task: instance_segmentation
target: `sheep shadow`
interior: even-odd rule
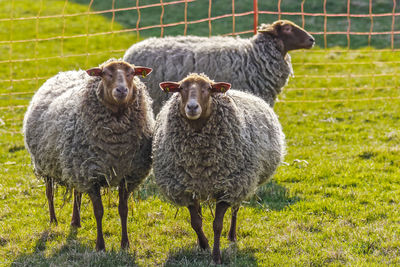
[[[44,254],[48,243],[59,238],[62,234],[53,232],[50,230],[46,230],[41,233],[34,247],[34,252],[23,254],[16,258],[11,264],[11,266],[60,266],[64,265],[71,266],[137,266],[135,256],[124,251],[97,252],[91,247],[85,246],[77,240],[77,229],[71,227],[68,235],[66,239],[66,243],[49,255]]]
[[[211,252],[207,250],[202,250],[196,246],[188,248],[181,248],[175,249],[170,251],[169,255],[164,265],[165,267],[182,266],[192,267],[209,266],[214,266],[212,261]],[[254,255],[254,251],[247,249],[239,250],[235,243],[231,243],[227,248],[221,250],[223,264],[218,266],[258,266],[257,261]]]
[[[270,181],[265,184],[259,187],[255,194],[250,198],[248,202],[245,203],[245,206],[250,206],[250,207],[280,211],[286,207],[292,205],[300,200],[300,198],[296,196],[289,196],[289,193],[287,189],[273,181]]]

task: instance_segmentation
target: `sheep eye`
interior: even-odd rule
[[[291,27],[289,26],[287,26],[283,28],[283,31],[287,32],[291,32]]]

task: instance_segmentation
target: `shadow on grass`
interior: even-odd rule
[[[182,248],[171,250],[167,259],[164,266],[168,267],[177,266],[185,266],[196,267],[213,265],[211,255],[211,251],[202,250],[195,246],[190,248]],[[235,244],[231,243],[229,246],[221,251],[222,255],[222,265],[218,266],[257,266],[257,261],[254,256],[254,252],[249,249],[239,250]]]
[[[46,230],[41,234],[34,247],[34,252],[21,255],[12,262],[11,266],[136,266],[135,261],[135,256],[124,251],[98,252],[94,251],[93,248],[81,244],[77,239],[77,229],[71,227],[65,243],[60,248],[50,252],[50,256],[45,254],[46,246],[47,242],[57,239],[61,235],[56,233],[52,233],[51,230]]]
[[[255,195],[251,197],[249,201],[245,206],[249,206],[257,208],[267,209],[279,211],[283,210],[287,206],[292,205],[300,200],[300,198],[296,196],[290,197],[286,188],[278,184],[273,181],[269,181],[269,182],[259,187]]]

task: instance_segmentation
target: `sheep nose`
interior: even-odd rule
[[[309,40],[312,44],[313,43],[315,42],[315,39],[311,37]]]
[[[192,112],[197,110],[199,106],[198,103],[188,103],[187,106],[188,110],[190,110]]]
[[[116,90],[118,93],[122,94],[126,94],[128,91],[129,90],[125,87],[119,86],[121,87],[117,87]]]

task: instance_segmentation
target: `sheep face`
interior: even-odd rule
[[[121,107],[125,106],[135,100],[138,90],[134,81],[134,75],[141,75],[146,76],[153,70],[150,68],[138,67],[122,61],[115,61],[98,68],[93,68],[86,71],[91,76],[99,76],[102,80],[99,86],[101,98],[112,111],[117,111]]]
[[[315,39],[306,31],[302,28],[290,21],[286,20],[279,20],[270,25],[262,25],[258,32],[271,35],[277,40],[280,50],[284,56],[289,51],[299,49],[308,49],[312,48],[315,43]]]
[[[220,82],[216,83],[212,81],[204,75],[191,74],[187,77],[181,81],[177,83],[173,82],[166,82],[160,83],[161,89],[167,92],[179,92],[181,96],[180,109],[182,116],[189,120],[207,119],[210,115],[211,109],[210,107],[211,103],[211,98],[213,94],[226,92],[231,86],[229,83]]]

